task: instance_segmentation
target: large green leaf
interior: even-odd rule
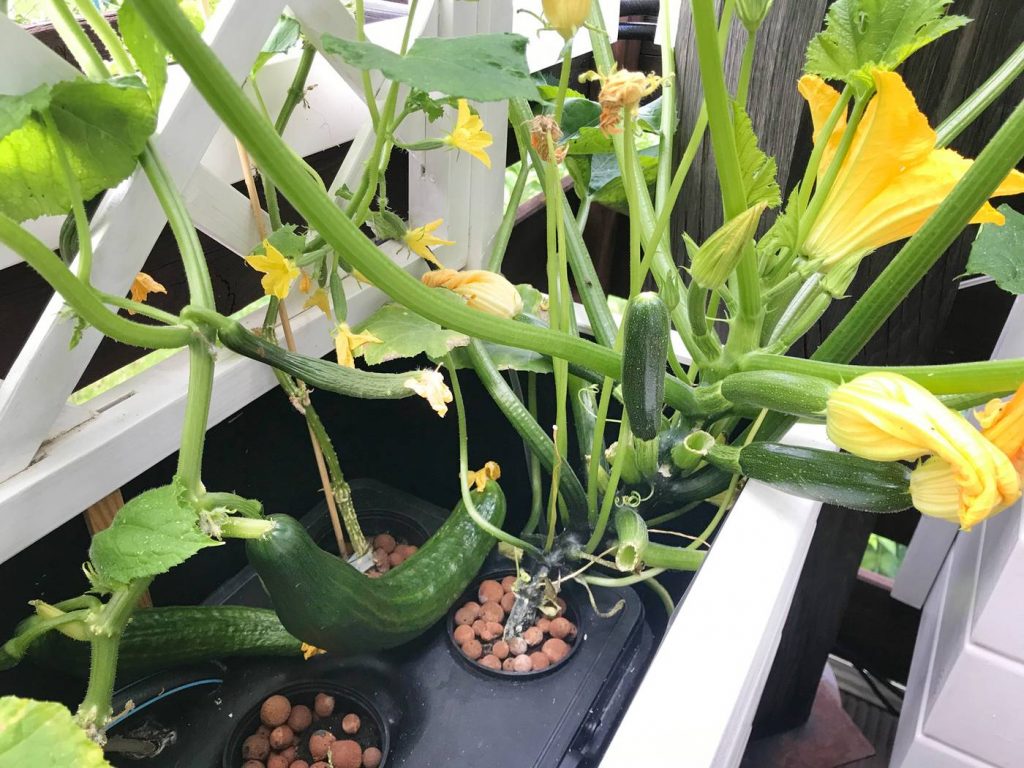
[[[301,28],[298,21],[293,17],[283,14],[278,21],[257,57],[252,69],[253,74],[257,73],[262,67],[276,55],[286,52],[296,44],[301,36]]]
[[[862,91],[872,84],[870,71],[875,68],[893,70],[920,48],[942,36],[970,22],[969,18],[945,13],[952,0],[836,0],[828,10],[825,29],[812,39],[808,47],[805,68],[807,72],[829,79],[845,81]]]
[[[439,325],[418,315],[410,310],[397,304],[388,304],[382,307],[356,329],[358,333],[367,332],[376,336],[382,342],[364,344],[356,351],[368,364],[373,365],[400,358],[414,357],[424,353],[433,358],[441,358],[454,349],[469,344],[469,336],[443,328]]]
[[[589,186],[594,201],[614,210],[625,214],[629,213],[624,184],[615,154],[599,154],[591,156],[591,162]],[[638,158],[646,183],[650,186],[656,182],[658,167],[658,146],[653,146],[638,151]]]
[[[105,585],[125,584],[134,580],[158,575],[183,562],[202,549],[221,544],[199,531],[196,511],[182,499],[182,487],[177,483],[149,490],[130,500],[117,514],[111,526],[94,537],[89,552],[93,567]]]
[[[507,33],[446,38],[419,38],[404,57],[370,42],[351,41],[324,34],[322,43],[326,51],[340,56],[348,63],[362,70],[379,70],[389,79],[406,84],[423,91],[439,91],[450,96],[461,97],[483,102],[504,100],[517,97],[536,98],[536,86],[530,76],[525,54],[527,40],[523,36]]]
[[[135,0],[125,0],[118,13],[119,30],[124,42],[148,86],[154,105],[159,105],[167,82],[167,51],[152,32],[147,24],[137,12]]]
[[[131,77],[105,82],[93,82],[82,79],[57,83],[50,88],[48,106],[83,199],[88,199],[120,182],[135,170],[138,158],[155,126],[155,111],[148,92],[137,78]],[[49,214],[63,214],[71,209],[72,195],[60,170],[55,147],[40,115],[44,99],[38,89],[20,98],[30,100],[29,110],[15,109],[13,101],[6,101],[5,115],[25,114],[22,124],[0,139],[0,211],[19,221]]]
[[[599,123],[601,107],[596,103],[584,98],[572,98],[565,101],[560,128],[561,127],[565,141],[577,136],[582,128],[596,129]]]
[[[982,226],[974,242],[966,268],[966,274],[983,274],[992,277],[1000,288],[1017,295],[1024,294],[1024,216],[1005,204],[999,207],[999,211],[1005,215],[1006,221],[1002,227],[987,223]]]
[[[104,758],[102,748],[88,737],[83,729],[76,725],[70,711],[61,704],[9,696],[0,697],[0,766],[7,768],[25,767],[54,768],[111,768]]]
[[[758,141],[749,117],[740,105],[734,103],[734,124],[737,148],[746,194],[746,204],[748,208],[763,202],[770,207],[777,207],[781,202],[781,192],[776,178],[777,170],[776,161],[761,150],[758,145]]]
[[[0,139],[21,127],[29,118],[33,112],[38,112],[44,109],[49,105],[51,88],[49,84],[44,84],[26,94],[18,96],[0,95]]]

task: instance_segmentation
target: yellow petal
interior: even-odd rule
[[[475,484],[477,491],[484,491],[489,480],[498,480],[501,476],[500,466],[494,461],[489,461],[479,470],[473,470],[467,471],[467,480],[469,484]]]
[[[450,269],[443,269],[425,273],[421,279],[423,283],[431,287],[442,287],[453,291],[466,299],[468,306],[500,317],[511,318],[522,312],[523,306],[522,298],[514,285],[500,274],[484,270],[474,270],[458,271]]]
[[[1019,469],[1024,461],[1024,410],[1024,383],[1009,402],[1005,404],[998,400],[991,401],[981,416],[976,415],[982,426],[982,434],[1002,451]]]
[[[485,131],[483,122],[479,115],[472,114],[467,99],[458,99],[458,115],[456,125],[452,132],[442,140],[454,148],[465,151],[480,161],[490,170],[491,162],[489,157],[484,150],[493,144],[493,137],[489,132]]]
[[[319,288],[308,296],[307,300],[303,303],[303,309],[309,308],[315,306],[319,308],[329,319],[331,315],[329,299],[327,292],[323,288]]]
[[[300,270],[276,248],[267,241],[263,241],[263,245],[265,250],[265,254],[251,254],[245,258],[246,263],[256,270],[264,273],[261,282],[265,294],[274,296],[283,301],[288,295],[291,283],[300,275]]]
[[[452,402],[453,397],[440,372],[433,370],[419,371],[418,376],[410,378],[404,382],[404,386],[427,400],[431,407],[443,418],[448,410],[448,404]]]
[[[590,10],[591,0],[541,0],[545,18],[551,28],[555,30],[567,41],[573,37],[579,28],[583,26]]]
[[[337,363],[342,367],[355,367],[354,352],[367,343],[382,343],[380,339],[371,333],[364,332],[355,334],[350,328],[348,324],[343,322],[334,330]]]
[[[443,224],[443,219],[438,219],[423,226],[406,231],[403,240],[410,251],[439,267],[443,266],[430,250],[430,246],[454,245],[454,241],[445,240],[431,234]]]
[[[130,288],[131,299],[136,302],[145,302],[150,293],[167,293],[166,288],[146,273],[140,271],[135,277]],[[130,309],[129,314],[135,314]]]
[[[326,653],[326,651],[310,644],[303,642],[301,645],[301,651],[305,660],[308,660],[318,655]]]
[[[821,132],[840,97],[840,93],[816,75],[803,75],[798,84],[798,90],[807,102],[811,113],[814,132],[813,141],[816,147],[822,140]],[[819,178],[827,172],[847,124],[847,116],[845,110],[837,122],[834,130],[828,138],[820,162],[818,174]]]

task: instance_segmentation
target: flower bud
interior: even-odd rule
[[[516,287],[500,274],[484,270],[457,271],[450,269],[442,269],[423,274],[422,282],[431,287],[441,287],[449,289],[463,297],[469,306],[475,309],[504,318],[513,318],[523,310],[523,301]]]
[[[714,290],[722,287],[740,262],[745,250],[751,243],[761,217],[767,206],[764,201],[755,205],[728,221],[705,241],[694,253],[688,243],[688,251],[691,251],[691,276],[701,288]]]
[[[544,16],[549,26],[558,32],[564,40],[568,41],[574,37],[579,28],[583,26],[590,11],[591,0],[542,0]]]
[[[760,27],[770,10],[774,0],[738,0],[736,10],[737,15],[740,20],[749,33],[753,33]]]

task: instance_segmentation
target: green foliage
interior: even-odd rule
[[[579,135],[581,129],[588,128],[595,131],[599,121],[601,110],[600,106],[596,103],[584,98],[567,98],[564,105],[560,127],[563,132],[563,140],[569,140]]]
[[[691,253],[691,275],[698,285],[706,289],[717,289],[722,287],[739,262],[745,249],[749,246],[765,209],[765,203],[761,201],[727,222],[707,239],[696,251]]]
[[[767,155],[761,150],[749,116],[739,104],[734,104],[734,122],[737,150],[744,182],[747,208],[763,203],[772,208],[781,204],[781,192],[776,178],[777,168],[775,159]]]
[[[861,564],[861,568],[891,578],[895,577],[905,557],[907,550],[906,546],[875,534],[871,534]]]
[[[152,33],[148,26],[138,14],[134,0],[127,0],[118,12],[119,30],[123,40],[148,86],[154,106],[159,105],[167,82],[167,51]]]
[[[22,126],[29,118],[33,112],[41,112],[49,105],[50,99],[51,86],[43,85],[23,95],[18,96],[0,95],[0,140]]]
[[[457,100],[450,98],[434,98],[424,91],[417,90],[413,90],[407,99],[406,103],[406,107],[413,111],[422,111],[431,123],[435,122],[443,116],[446,105],[452,106],[456,106]]]
[[[282,15],[278,21],[257,57],[251,72],[255,74],[276,55],[288,51],[298,42],[301,36],[301,27],[296,19],[287,15]]]
[[[61,82],[49,87],[37,89],[21,97],[6,97],[2,109],[6,133],[0,141],[0,212],[20,221],[48,214],[66,214],[72,206],[72,194],[60,171],[56,147],[42,116],[44,110],[49,110],[83,199],[88,199],[123,180],[135,170],[138,158],[155,126],[155,111],[148,92],[134,76],[103,82],[91,82],[83,79]],[[20,117],[21,122],[15,127],[14,117]],[[17,104],[22,98],[27,104]]]
[[[942,36],[970,22],[965,16],[947,15],[946,10],[953,0],[836,0],[828,11],[825,29],[812,39],[807,50],[805,71],[825,78],[849,83],[862,93],[872,85],[871,69],[893,70],[919,49]]]
[[[0,764],[7,766],[73,766],[77,768],[111,768],[104,758],[102,748],[88,737],[83,729],[74,722],[71,712],[61,704],[9,696],[0,697]]]
[[[981,227],[975,240],[966,267],[966,274],[983,274],[992,277],[1000,288],[1017,295],[1024,294],[1024,216],[1005,204],[997,209],[1006,216],[1006,222],[1002,227],[990,224]]]
[[[202,533],[197,526],[198,517],[194,509],[182,499],[183,489],[178,483],[149,490],[130,500],[117,514],[111,526],[94,537],[89,551],[91,564],[99,581],[97,586],[104,588],[158,575],[183,562],[202,549],[221,544]]]
[[[402,56],[373,43],[347,40],[324,34],[323,45],[327,52],[338,55],[351,65],[363,70],[379,70],[390,80],[403,83],[422,91],[430,92],[439,91],[450,96],[486,102],[518,97],[532,98],[536,96],[536,87],[530,76],[525,54],[527,39],[521,36],[505,33],[449,38],[419,38],[406,55]]]
[[[363,358],[368,364],[373,365],[400,358],[414,357],[424,353],[433,358],[441,358],[457,347],[469,345],[469,336],[443,328],[439,325],[418,315],[398,304],[386,304],[355,329],[359,333],[371,333],[380,339],[382,343],[368,343],[361,346],[355,353]]]

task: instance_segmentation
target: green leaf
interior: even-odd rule
[[[431,123],[435,122],[442,117],[443,117],[446,105],[457,106],[457,100],[449,98],[440,98],[436,99],[432,97],[426,92],[418,90],[413,90],[407,99],[406,103],[406,107],[414,111],[418,110],[423,112]]]
[[[202,533],[197,526],[198,518],[194,509],[183,500],[183,487],[175,483],[149,490],[132,499],[119,511],[110,527],[94,536],[89,553],[92,564],[104,584],[126,584],[137,579],[158,575],[185,561],[202,549],[221,544]]]
[[[1006,216],[1006,222],[1002,227],[992,224],[986,224],[981,227],[975,240],[965,270],[965,274],[983,274],[992,277],[1000,288],[1016,295],[1024,295],[1024,216],[1005,204],[997,209]]]
[[[57,83],[50,90],[49,108],[83,198],[87,199],[117,184],[131,174],[137,165],[137,158],[155,127],[155,111],[148,92],[136,77],[128,77],[105,82],[93,82],[82,79]],[[0,211],[20,221],[48,214],[65,214],[71,209],[71,193],[61,174],[54,145],[38,110],[43,96],[37,90],[22,97],[31,101],[30,113],[21,126],[0,139]],[[13,102],[7,102],[7,115],[12,114]]]
[[[661,128],[662,102],[662,96],[658,97],[641,106],[635,119],[640,127],[644,130],[649,132],[656,133],[660,132]]]
[[[969,18],[945,13],[952,0],[836,0],[827,12],[825,29],[811,40],[807,51],[805,71],[829,79],[843,81],[852,85],[861,93],[872,86],[870,71],[874,69],[894,70],[917,50],[940,37],[969,23]]]
[[[777,168],[775,159],[765,154],[758,146],[758,140],[749,117],[739,104],[734,103],[734,124],[737,148],[746,194],[746,203],[748,208],[763,202],[769,207],[777,207],[781,202],[781,193],[776,178]]]
[[[546,303],[547,297],[541,291],[529,284],[525,283],[521,284],[517,284],[516,288],[520,295],[523,301],[523,313],[534,315],[538,315]]]
[[[413,357],[424,353],[433,358],[443,357],[452,350],[469,344],[469,337],[442,327],[397,304],[386,304],[357,328],[356,333],[368,332],[380,339],[381,343],[363,344],[354,354],[361,356],[370,366],[396,359]]]
[[[296,19],[287,15],[282,15],[278,21],[257,57],[252,69],[252,74],[256,74],[260,69],[276,55],[286,52],[296,44],[301,36],[301,27]]]
[[[607,154],[614,152],[614,144],[612,138],[605,135],[598,127],[582,126],[578,129],[576,137],[569,140],[569,155],[580,155]]]
[[[497,101],[518,97],[535,98],[537,91],[531,78],[525,56],[526,38],[515,34],[501,33],[450,38],[419,38],[404,57],[370,42],[351,41],[325,34],[322,42],[326,51],[340,56],[349,64],[363,70],[380,70],[387,78],[427,92],[439,91],[453,97],[462,97],[482,102]]]
[[[267,237],[267,241],[286,258],[295,261],[303,257],[306,241],[304,237],[296,233],[296,226],[289,224],[276,229]],[[267,250],[261,241],[251,253],[263,255]]]
[[[591,167],[590,187],[594,201],[621,213],[629,214],[624,184],[615,154],[601,154],[592,156]],[[638,151],[638,158],[646,183],[650,186],[656,182],[658,167],[658,147],[654,146]]]
[[[51,92],[51,85],[44,84],[26,94],[18,96],[0,95],[0,139],[21,127],[29,118],[33,112],[41,112],[49,105]]]
[[[11,767],[22,766],[92,768],[111,768],[104,757],[102,748],[88,737],[83,729],[74,722],[71,712],[61,704],[9,696],[0,697],[0,765]]]
[[[155,36],[137,11],[135,0],[126,0],[118,12],[118,22],[120,33],[124,42],[148,86],[153,104],[159,106],[167,81],[167,51]]]
[[[535,84],[537,87],[537,95],[531,98],[534,100],[542,101],[553,106],[556,102],[559,90],[558,86],[542,82],[538,82],[535,78]],[[585,95],[570,87],[566,89],[566,102],[571,99],[586,99]]]
[[[566,99],[563,109],[562,119],[560,127],[563,132],[563,140],[568,140],[577,136],[583,127],[593,128],[598,127],[601,110],[600,105],[585,98]]]

